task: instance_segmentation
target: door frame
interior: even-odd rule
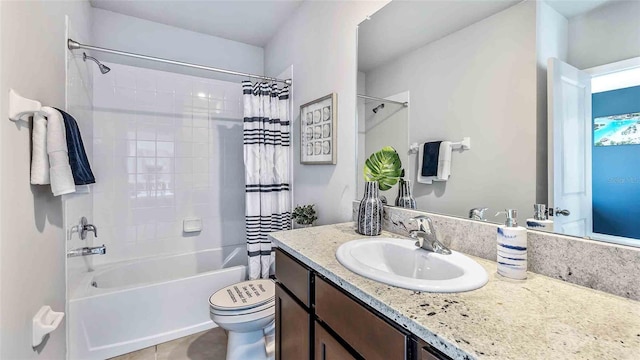
[[[622,71],[640,67],[640,57],[635,57],[627,59],[582,70],[591,75],[592,79],[596,77],[602,76]],[[638,239],[629,238],[612,235],[598,233],[594,233],[592,228],[588,230],[587,235],[589,239],[612,243],[637,247],[638,245]],[[588,185],[592,187],[592,182]],[[591,219],[591,223],[593,223],[593,219]],[[590,216],[593,216],[591,211]]]

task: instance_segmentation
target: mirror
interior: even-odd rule
[[[640,24],[635,16],[640,10],[640,2],[596,0],[575,2],[558,1],[475,1],[391,2],[358,26],[358,135],[357,188],[361,198],[364,184],[363,170],[365,159],[385,145],[393,146],[401,157],[418,209],[431,212],[498,223],[505,221],[494,214],[507,208],[517,209],[519,225],[559,233],[636,246],[640,246],[640,227],[633,225],[640,214],[640,139],[640,74],[640,49]],[[394,205],[398,190],[397,186],[383,193],[389,205]],[[534,204],[546,204],[548,209],[535,215]]]

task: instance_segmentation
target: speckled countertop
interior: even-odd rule
[[[489,281],[483,288],[474,291],[454,294],[420,293],[383,284],[360,276],[343,267],[335,257],[336,249],[345,242],[364,237],[355,232],[353,223],[347,223],[272,233],[271,237],[275,244],[308,266],[332,281],[354,296],[410,331],[444,353],[456,359],[640,359],[640,302],[623,298],[532,273],[526,281],[514,281],[496,275],[496,263],[479,258],[472,257],[488,271]],[[381,236],[401,237],[384,231]]]

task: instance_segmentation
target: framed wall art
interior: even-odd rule
[[[336,141],[337,137],[337,94],[333,93],[305,104],[300,107],[300,145],[301,153],[300,160],[301,164],[317,165],[336,164],[337,160],[337,145]]]

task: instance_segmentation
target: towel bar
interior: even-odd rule
[[[464,137],[462,141],[458,142],[452,142],[451,144],[451,148],[453,149],[470,150],[471,148],[471,141],[470,137]],[[420,144],[418,143],[412,143],[410,145],[408,153],[411,154],[416,154],[419,152],[419,148]]]
[[[9,91],[9,119],[12,121],[19,121],[23,116],[35,114],[41,110],[42,104],[38,101],[26,98],[20,95],[11,88]]]

